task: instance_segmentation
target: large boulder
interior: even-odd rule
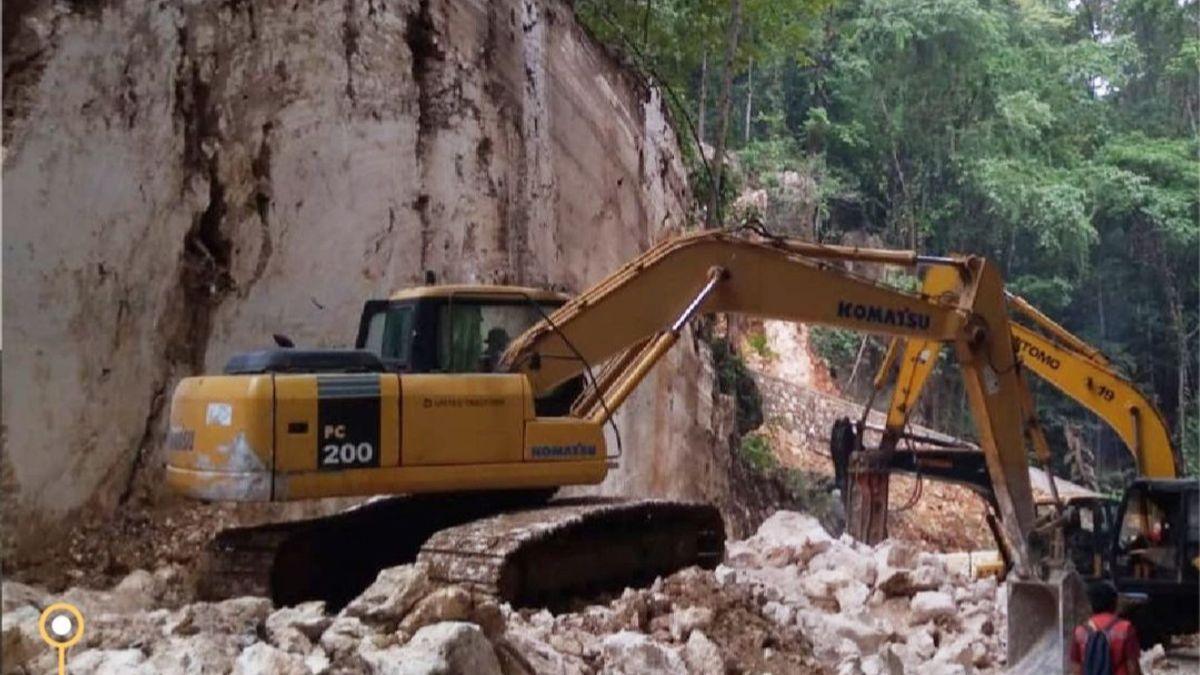
[[[503,675],[495,650],[477,625],[463,622],[444,622],[421,628],[406,645],[379,649],[372,648],[367,642],[357,652],[374,675]]]
[[[817,555],[829,549],[835,541],[815,518],[809,515],[788,511],[778,511],[762,523],[755,535],[746,540],[746,545],[763,553],[773,566],[782,567],[793,563],[804,566]]]
[[[420,563],[389,568],[381,571],[374,582],[341,611],[346,616],[360,619],[368,623],[387,626],[393,628],[411,611],[418,601],[433,591],[433,586],[429,578],[427,566]]]

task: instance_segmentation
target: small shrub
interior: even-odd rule
[[[855,360],[862,335],[846,329],[829,327],[815,326],[811,330],[811,341],[815,350],[828,365],[840,370],[849,368]]]
[[[759,356],[765,359],[773,358],[774,354],[770,348],[765,333],[754,333],[748,336],[748,344]]]
[[[750,464],[760,471],[768,472],[778,468],[778,460],[775,455],[768,439],[760,434],[749,434],[741,438],[740,451]]]
[[[729,342],[725,338],[708,337],[717,378],[718,391],[723,394],[731,394],[735,397],[737,434],[741,436],[761,426],[763,419],[761,394],[745,363]]]

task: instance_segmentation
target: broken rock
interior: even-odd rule
[[[395,646],[384,649],[374,649],[365,645],[359,651],[359,655],[370,668],[370,672],[380,675],[502,675],[499,661],[491,644],[477,625],[463,622],[444,622],[421,628],[404,647]]]
[[[876,561],[871,556],[860,553],[851,546],[844,545],[839,540],[834,546],[812,558],[808,565],[809,571],[826,569],[840,571],[861,583],[870,586],[875,584],[877,573]]]
[[[359,619],[355,617],[339,616],[333,620],[331,624],[320,637],[319,644],[332,660],[336,661],[353,652],[370,631],[366,625]]]
[[[839,606],[840,611],[847,612],[856,613],[862,610],[871,594],[871,590],[864,584],[856,580],[851,580],[850,582],[835,591],[834,594]]]
[[[657,675],[687,675],[687,670],[682,658],[675,650],[666,648],[654,642],[643,634],[630,631],[621,631],[605,638],[602,644],[603,672],[615,675],[641,675],[647,673],[653,673]]]
[[[870,619],[865,617],[852,618],[841,614],[830,614],[821,618],[824,630],[838,637],[852,642],[859,653],[873,653],[887,640],[885,632],[870,623]],[[814,636],[814,642],[818,637]]]
[[[910,623],[917,624],[939,619],[946,619],[954,617],[956,613],[956,606],[952,598],[947,594],[935,591],[923,591],[915,594],[910,605]]]
[[[80,675],[127,675],[131,673],[143,673],[148,672],[142,667],[146,660],[146,656],[140,649],[118,649],[116,650],[87,650],[71,657],[69,672]]]
[[[428,574],[427,568],[422,562],[385,569],[381,571],[374,582],[341,612],[346,616],[361,619],[368,623],[395,626],[411,611],[418,601],[433,590]]]
[[[258,627],[262,625],[272,610],[271,600],[265,598],[243,597],[215,603],[203,602],[185,606],[165,622],[164,631],[167,635],[183,637],[197,635],[224,635],[239,636],[247,646],[257,640]]]
[[[448,586],[439,589],[421,599],[400,623],[399,630],[403,633],[411,635],[424,626],[447,621],[463,621],[471,617],[472,598],[466,590],[457,586]]]
[[[4,581],[0,586],[0,612],[6,615],[23,606],[38,605],[44,595],[42,591],[34,587],[22,583],[11,581]]]
[[[669,624],[669,631],[673,639],[678,642],[683,642],[689,639],[689,634],[698,629],[705,629],[712,623],[713,617],[712,608],[693,606],[677,610],[670,615]]]
[[[241,653],[234,665],[233,675],[309,675],[310,672],[301,656],[287,653],[265,643],[260,642],[251,646]]]
[[[894,540],[887,540],[876,547],[874,555],[878,568],[915,569],[918,553],[917,549],[905,542]]]
[[[718,646],[714,643],[700,630],[693,630],[683,650],[683,657],[690,675],[722,675],[726,672],[724,661]]]
[[[235,661],[245,645],[243,640],[231,635],[213,634],[197,634],[184,637],[170,637],[167,641],[155,643],[153,655],[141,666],[142,671],[149,673],[228,673],[233,670]]]
[[[319,640],[323,632],[331,625],[333,618],[324,613],[325,603],[321,601],[313,601],[290,607],[281,608],[269,615],[265,621],[266,635],[269,642],[283,651],[303,655],[310,651],[315,641]]]
[[[39,636],[38,625],[40,611],[35,607],[27,605],[10,612],[5,612],[0,620],[2,624],[2,646],[0,646],[0,657],[4,673],[16,672],[30,660],[42,654],[47,648]]]
[[[503,639],[497,646],[497,651],[502,661],[508,661],[510,649],[519,657],[518,668],[505,670],[506,675],[514,675],[513,670],[522,674],[529,671],[537,675],[583,675],[586,666],[582,659],[571,655],[558,652],[548,644],[528,632],[510,627]]]

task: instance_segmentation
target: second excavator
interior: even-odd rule
[[[1074,335],[1019,296],[1005,294],[1011,313],[1032,325],[1009,323],[1021,366],[1100,417],[1125,444],[1136,464],[1140,478],[1127,487],[1119,501],[1092,492],[1060,500],[1051,469],[1051,450],[1039,426],[1029,390],[1021,377],[1021,403],[1036,456],[1048,479],[1047,488],[1053,496],[1039,504],[1045,521],[1059,519],[1063,536],[1058,554],[1067,558],[1089,583],[1111,579],[1130,602],[1128,614],[1134,619],[1145,647],[1173,635],[1195,632],[1199,626],[1195,608],[1200,591],[1200,484],[1178,476],[1179,457],[1159,409],[1096,348]],[[887,383],[889,370],[897,368],[880,445],[871,452],[888,456],[889,469],[964,484],[992,502],[993,485],[982,469],[983,457],[977,450],[959,448],[905,449],[896,445],[935,366],[941,347],[924,341],[892,339],[874,384],[877,392]],[[855,443],[861,446],[862,422],[856,430],[843,421],[835,430],[834,454],[840,458],[842,476]],[[935,270],[925,276],[922,289],[927,294],[955,291],[960,281],[943,271]],[[860,504],[851,504],[851,519],[867,517]]]
[[[1030,541],[1037,519],[1026,463],[1016,364],[1002,280],[995,266],[980,258],[819,245],[780,238],[709,231],[667,239],[572,299],[524,288],[433,286],[366,303],[354,350],[271,350],[234,356],[223,374],[185,378],[174,391],[167,444],[167,479],[176,491],[203,500],[279,501],[338,496],[398,495],[319,521],[270,525],[227,533],[214,542],[215,592],[269,591],[280,603],[320,594],[342,600],[381,567],[418,559],[427,561],[434,576],[525,605],[631,583],[690,564],[715,565],[723,555],[724,525],[710,505],[655,501],[545,501],[557,487],[600,483],[614,461],[601,430],[697,314],[732,313],[832,326],[953,345],[994,489],[999,525],[1019,576],[1051,587],[1055,614],[1077,614],[1080,585],[1046,570]],[[903,292],[855,275],[835,263],[844,261],[948,271],[963,281],[959,291],[934,295]]]

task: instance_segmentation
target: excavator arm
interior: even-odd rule
[[[731,313],[825,325],[953,345],[964,380],[995,492],[1004,534],[1014,552],[1014,566],[1020,576],[1032,576],[1035,562],[1025,541],[1035,526],[1034,504],[1027,469],[1018,392],[1020,387],[1000,275],[995,267],[975,257],[930,258],[913,253],[824,246],[774,238],[753,240],[718,232],[704,232],[665,241],[617,271],[514,340],[501,361],[501,368],[526,374],[535,395],[545,393],[595,364],[615,363],[584,397],[605,402],[590,418],[596,422],[605,421],[678,338],[685,323],[696,313]],[[961,282],[957,292],[936,295],[905,293],[853,275],[832,262],[847,261],[913,266],[925,265]]]
[[[1141,475],[1154,478],[1174,478],[1178,476],[1176,455],[1165,420],[1156,406],[1148,400],[1134,384],[1111,368],[1105,360],[1092,358],[1015,322],[1011,324],[1014,341],[1023,364],[1041,378],[1100,417],[1120,437],[1135,459]]]
[[[1022,298],[1009,294],[1008,301],[1010,309],[1033,322],[1044,334],[1015,322],[1010,323],[1014,345],[1023,366],[1101,418],[1122,440],[1137,463],[1140,475],[1155,478],[1174,478],[1178,476],[1177,458],[1166,423],[1160,412],[1133,383],[1115,371],[1101,352],[1047,317]],[[898,354],[899,368],[889,406],[885,434],[902,430],[935,365],[940,346],[929,340],[896,338],[889,346],[889,354]],[[1022,409],[1039,461],[1049,462],[1049,448],[1037,422],[1032,399],[1027,387],[1021,387]],[[932,269],[922,286],[925,294],[953,291],[957,283],[940,269]],[[886,358],[876,378],[876,387],[880,387],[892,365]]]

